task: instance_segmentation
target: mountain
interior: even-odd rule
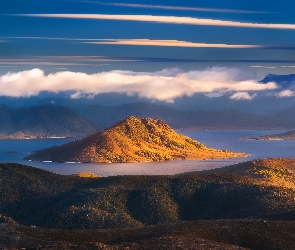
[[[139,118],[131,116],[106,130],[89,136],[81,140],[71,142],[58,147],[55,146],[50,148],[37,151],[32,153],[24,158],[30,160],[69,162],[73,161],[78,162],[137,162],[152,161],[194,159],[203,159],[241,157],[248,156],[242,153],[235,153],[225,150],[217,150],[207,147],[202,144],[183,135],[177,134],[174,130],[161,120],[148,118]]]
[[[85,136],[100,130],[100,126],[94,122],[84,117],[80,114],[66,107],[55,105],[47,105],[27,107],[17,108],[12,108],[5,105],[0,105],[0,136],[3,138],[24,138],[47,137],[62,137]]]
[[[132,103],[124,105],[110,107],[95,105],[93,105],[86,108],[80,109],[80,113],[91,119],[104,127],[108,127],[130,116],[150,117],[163,120],[175,129],[272,129],[291,128],[295,127],[295,120],[287,119],[287,116],[283,118],[276,114],[274,116],[258,115],[245,113],[234,110],[205,110],[201,111],[183,110],[179,110],[169,107],[152,103]]]
[[[290,88],[294,87],[295,83],[295,74],[283,75],[268,74],[265,78],[260,81],[264,83],[271,82],[276,82],[280,87],[285,88]]]

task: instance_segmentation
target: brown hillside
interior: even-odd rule
[[[274,186],[278,187],[282,187],[295,190],[295,158],[269,158],[265,159],[260,159],[236,164],[217,169],[215,169],[199,172],[197,173],[205,174],[213,173],[222,174],[220,173],[234,174],[242,176],[246,176],[258,180],[259,185],[260,184]]]
[[[163,121],[155,119],[147,118],[143,119],[131,116],[125,120],[104,131],[87,137],[82,140],[73,142],[57,147],[41,150],[28,155],[25,159],[36,160],[47,160],[65,162],[69,161],[86,162],[134,162],[157,161],[169,160],[200,159],[226,158],[237,157],[244,157],[248,155],[241,153],[235,153],[225,150],[218,150],[209,148],[198,142],[186,136],[177,133]]]

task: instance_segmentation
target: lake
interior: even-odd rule
[[[24,156],[33,151],[55,145],[57,146],[73,140],[73,138],[32,139],[28,140],[0,140],[0,162],[12,162],[19,163],[44,169],[53,172],[61,174],[71,174],[81,172],[89,172],[97,174],[101,176],[124,175],[171,175],[185,172],[206,170],[210,169],[217,168],[236,163],[254,159],[275,157],[282,158],[287,157],[291,158],[295,157],[295,140],[289,141],[268,141],[246,140],[238,140],[241,138],[255,137],[284,131],[262,130],[243,130],[225,131],[215,130],[213,131],[177,131],[186,135],[210,147],[221,149],[227,149],[232,151],[250,153],[250,157],[245,158],[222,160],[194,161],[175,161],[163,162],[141,163],[121,163],[101,164],[66,163],[32,162],[21,160]]]

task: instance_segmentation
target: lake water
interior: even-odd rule
[[[205,170],[222,167],[232,164],[249,160],[261,158],[279,157],[283,157],[295,158],[295,140],[287,141],[268,141],[246,140],[239,140],[239,138],[243,138],[254,137],[283,131],[261,130],[239,130],[237,131],[177,131],[199,141],[207,146],[220,149],[227,149],[232,151],[249,153],[250,157],[228,160],[189,161],[151,162],[153,163],[122,163],[100,164],[65,163],[32,162],[21,160],[24,156],[33,151],[55,145],[57,146],[73,140],[72,138],[66,138],[19,140],[0,140],[0,162],[12,162],[19,163],[44,169],[61,174],[70,174],[82,172],[91,172],[102,176],[121,175],[171,175],[185,172]]]

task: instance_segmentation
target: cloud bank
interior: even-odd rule
[[[141,97],[160,100],[169,102],[178,97],[185,96],[190,96],[196,93],[219,93],[257,91],[277,89],[276,83],[271,82],[264,84],[251,80],[244,80],[245,74],[237,69],[233,68],[219,68],[215,67],[213,68],[200,71],[192,71],[184,72],[179,69],[166,69],[156,72],[111,71],[93,74],[89,74],[78,72],[63,71],[52,74],[45,75],[43,70],[35,69],[13,73],[8,73],[4,75],[0,76],[0,95],[16,97],[37,95],[43,91],[47,91],[56,93],[65,91],[69,91],[73,92],[72,98],[76,98],[96,95],[101,93],[116,92],[131,94],[137,94]],[[236,93],[235,99],[239,99]],[[247,95],[241,94],[248,99]]]
[[[279,29],[295,29],[295,24],[281,24],[259,23],[239,22],[235,21],[231,21],[212,19],[204,19],[189,17],[167,16],[142,15],[119,15],[97,14],[16,14],[22,16],[36,17],[57,18],[85,19],[117,20],[134,21],[149,22],[169,23],[174,24],[193,25],[214,26],[235,27],[252,28],[256,28]]]

